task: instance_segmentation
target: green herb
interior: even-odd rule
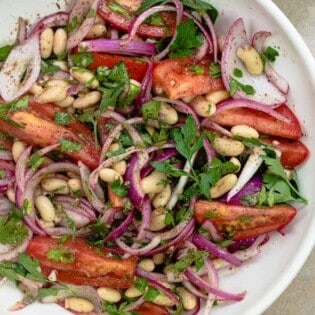
[[[55,61],[51,60],[42,60],[41,63],[41,74],[52,74],[60,70],[60,67],[52,63]]]
[[[174,177],[187,176],[188,174],[188,173],[171,165],[168,161],[159,162],[154,161],[150,163],[158,172],[167,174]]]
[[[134,287],[138,289],[142,294],[144,293],[148,285],[148,280],[144,278],[136,278],[134,281]]]
[[[87,238],[89,245],[94,246],[104,246],[104,238],[108,235],[110,231],[103,222],[97,222],[95,223],[88,226],[88,227],[91,232],[87,237]]]
[[[211,62],[209,67],[210,75],[213,78],[220,78],[221,76],[221,66],[217,63]]]
[[[165,0],[146,0],[141,2],[141,6],[137,9],[135,13],[137,14],[135,15],[138,15],[147,9],[154,5],[164,1]]]
[[[65,28],[65,31],[69,33],[76,29],[78,25],[78,17],[76,16],[74,16],[69,23]]]
[[[201,46],[203,42],[203,39],[199,32],[197,27],[192,19],[187,19],[185,22],[181,23],[177,26],[176,36],[174,41],[170,47],[170,55],[169,53],[170,58],[179,58],[188,56],[193,54],[197,48]]]
[[[203,67],[198,65],[191,65],[188,69],[190,72],[198,75],[203,75],[205,71]]]
[[[0,60],[1,62],[6,60],[11,51],[13,47],[12,45],[8,45],[0,47]]]
[[[219,217],[219,214],[217,212],[211,211],[207,211],[205,214],[205,218],[210,219],[214,219]]]
[[[68,249],[60,247],[56,247],[58,248],[53,248],[48,251],[47,254],[47,258],[51,260],[51,261],[63,263],[73,263],[75,259],[75,256],[73,252],[72,252]]]
[[[236,92],[240,90],[244,92],[247,95],[254,95],[256,91],[255,90],[253,86],[249,85],[242,84],[242,83],[235,79],[236,78],[231,77],[230,80],[230,95],[233,96]]]
[[[218,16],[218,12],[216,8],[214,7],[209,3],[205,1],[199,0],[182,0],[183,5],[197,11],[202,15],[206,13],[209,15],[214,24]]]
[[[40,300],[46,297],[52,296],[56,296],[60,293],[61,289],[49,288],[40,288],[38,295],[36,296],[37,300]]]
[[[160,294],[159,290],[156,289],[152,287],[149,287],[149,288],[145,294],[144,297],[144,301],[148,302],[153,301],[159,294],[160,296]]]
[[[166,143],[169,139],[169,130],[165,129],[161,129],[158,131],[155,130],[152,136],[151,135],[152,141],[156,146],[161,146]]]
[[[174,264],[172,268],[175,273],[179,273],[184,271],[189,267],[193,265],[194,265],[197,271],[198,271],[204,266],[204,262],[205,260],[209,255],[210,254],[206,251],[196,250],[189,249],[187,253],[187,254]]]
[[[57,112],[54,113],[54,118],[55,122],[59,125],[65,125],[65,126],[69,125],[73,118],[71,114],[70,113],[62,112],[57,111]]]
[[[26,164],[32,168],[34,170],[38,169],[41,166],[45,159],[45,157],[44,157],[37,152],[36,152],[31,155]]]
[[[150,100],[150,101],[146,103],[141,106],[142,115],[145,123],[146,122],[147,122],[149,118],[154,119],[158,119],[161,106],[161,102],[153,100]]]
[[[110,185],[111,190],[117,195],[122,198],[127,196],[128,192],[129,185],[122,183],[121,182],[118,178],[117,180],[113,181]]]
[[[240,69],[236,68],[235,68],[233,72],[233,75],[236,77],[241,78],[243,75],[242,71]]]
[[[87,15],[87,18],[91,18],[95,16],[96,14],[95,10],[91,8],[90,9]]]
[[[217,245],[223,248],[225,248],[235,243],[234,242],[233,240],[232,240],[226,239],[220,242],[217,242]]]
[[[83,53],[79,53],[72,55],[71,54],[71,59],[74,65],[75,66],[79,67],[86,68],[94,62],[94,60],[92,54],[87,52],[81,52]]]
[[[3,244],[14,245],[18,245],[23,242],[28,235],[29,235],[28,231],[23,222],[23,216],[18,215],[20,211],[17,208],[14,212],[7,216],[0,216],[0,243]]]
[[[146,21],[146,23],[156,26],[162,26],[164,25],[164,21],[160,13],[161,12],[156,12],[156,13],[151,15]]]
[[[103,305],[103,310],[106,314],[111,315],[139,315],[139,313],[131,311],[131,312],[125,310],[130,304],[127,303],[129,302],[124,302],[119,305],[110,303],[105,301]]]
[[[0,111],[0,117],[7,115],[10,112],[12,112],[26,109],[28,106],[29,102],[29,98],[30,97],[26,96],[22,98],[9,103],[1,104]]]
[[[86,112],[82,114],[78,117],[78,120],[86,123],[90,123],[92,126],[93,127],[94,141],[96,148],[100,147],[99,146],[98,137],[98,130],[97,125],[98,127],[97,120],[93,117],[93,113],[91,112]]]
[[[130,17],[128,16],[130,16],[130,12],[121,5],[115,1],[111,1],[108,5],[108,7],[111,11],[122,15]]]
[[[24,268],[26,272],[26,278],[30,279],[30,280],[42,282],[46,282],[46,277],[39,271],[40,269],[40,265],[38,260],[36,259],[32,259],[31,257],[24,253],[20,253],[18,256],[18,264]]]
[[[0,170],[0,179],[4,179],[7,175],[7,171],[5,170]]]
[[[279,55],[279,53],[276,49],[269,46],[270,47],[267,47],[265,51],[261,55],[264,62],[268,61],[273,62],[274,62]]]
[[[169,211],[167,211],[165,217],[164,223],[167,225],[171,225],[175,226],[175,219],[173,213]]]
[[[252,216],[248,216],[244,215],[240,217],[240,221],[243,223],[247,223],[252,221],[253,219],[253,217]]]
[[[80,151],[82,147],[81,144],[68,140],[64,139],[60,139],[59,141],[60,145],[60,149],[62,152],[73,153],[71,152],[76,152]]]

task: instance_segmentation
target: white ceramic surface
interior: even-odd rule
[[[272,235],[272,239],[262,249],[261,255],[238,269],[221,275],[221,287],[232,292],[248,291],[246,297],[241,303],[231,303],[217,307],[211,314],[218,315],[259,315],[283,292],[299,271],[313,247],[315,239],[315,215],[314,208],[315,198],[312,190],[315,185],[315,159],[312,153],[310,158],[300,170],[301,188],[309,200],[309,206],[299,210],[295,221],[289,226],[287,236],[283,237],[276,233]],[[302,124],[305,136],[303,140],[313,153],[315,149],[315,125],[313,120],[315,116],[315,107],[313,103],[315,96],[315,63],[306,46],[292,25],[273,3],[269,0],[212,0],[213,4],[220,10],[221,14],[217,23],[218,33],[224,33],[232,22],[239,17],[243,17],[250,35],[259,30],[265,30],[272,31],[273,35],[269,43],[280,48],[280,57],[276,64],[276,68],[288,79],[291,88],[289,100],[289,104],[293,106]],[[66,0],[27,0],[14,0],[0,0],[0,45],[14,40],[17,16],[24,16],[33,21],[39,17],[64,7]],[[20,295],[11,283],[0,288],[0,314],[5,315],[12,314],[7,309],[19,299]],[[67,314],[59,306],[34,304],[21,311],[16,315],[34,315],[39,314],[52,315]]]

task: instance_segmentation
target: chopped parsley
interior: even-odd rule
[[[58,248],[53,248],[48,251],[47,254],[47,258],[51,260],[51,261],[63,263],[70,263],[74,262],[75,258],[75,256],[73,252],[72,252],[68,249],[60,247],[56,247]]]
[[[88,111],[82,114],[78,117],[78,120],[84,122],[89,123],[91,124],[93,128],[94,140],[95,145],[98,149],[99,145],[98,138],[98,125],[97,120],[93,117],[93,113]]]
[[[86,68],[91,64],[95,61],[94,60],[92,54],[91,54],[87,52],[83,52],[79,53],[71,55],[71,59],[74,65],[75,66],[79,67]]]
[[[150,100],[150,101],[146,103],[141,106],[142,115],[144,122],[147,122],[149,118],[154,119],[158,119],[161,106],[161,102],[153,100]]]
[[[271,62],[275,62],[276,58],[279,56],[279,52],[276,49],[269,46],[270,47],[267,47],[265,51],[261,54],[261,56],[264,62],[269,61]]]
[[[63,125],[65,126],[69,125],[73,118],[71,114],[66,112],[60,112],[58,111],[54,113],[54,118],[55,122],[59,125]]]
[[[120,197],[122,197],[122,198],[127,196],[128,192],[129,185],[121,182],[118,178],[117,180],[116,180],[110,184],[110,187],[113,192]]]
[[[205,260],[209,255],[210,254],[206,251],[196,250],[189,249],[186,256],[181,258],[181,259],[174,264],[172,268],[175,273],[179,273],[184,271],[189,267],[193,265],[194,265],[197,271],[198,271],[204,266],[204,262]]]
[[[54,60],[42,60],[41,63],[41,74],[52,74],[60,70],[60,67],[54,64]]]
[[[5,61],[10,53],[13,47],[12,45],[8,45],[0,47],[0,61]]]
[[[235,79],[236,78],[231,77],[230,80],[230,94],[231,96],[235,95],[236,92],[240,90],[242,91],[247,95],[254,95],[256,91],[255,90],[253,86],[249,85],[242,84],[242,83]]]
[[[82,147],[81,144],[68,140],[64,139],[60,139],[59,141],[60,145],[60,149],[62,152],[73,153],[71,152],[76,152],[80,151]]]
[[[244,77],[243,76],[243,74],[241,70],[237,68],[235,68],[233,72],[233,75],[238,78]]]
[[[37,152],[36,152],[31,155],[26,164],[32,168],[34,170],[38,169],[41,166],[45,159],[45,157],[44,157]]]
[[[209,68],[210,76],[213,78],[220,78],[221,76],[221,66],[217,63],[211,62]]]
[[[130,12],[121,5],[115,1],[111,1],[108,5],[108,7],[111,11],[122,15],[127,16],[129,17],[130,13]]]
[[[69,23],[65,28],[66,32],[70,33],[71,32],[77,28],[78,24],[78,17],[76,16],[74,16]]]
[[[202,66],[196,65],[192,65],[188,68],[189,72],[199,75],[203,75],[205,72],[204,68]]]

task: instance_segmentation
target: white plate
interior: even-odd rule
[[[231,272],[223,277],[220,286],[229,291],[234,292],[247,291],[246,299],[239,303],[232,303],[215,308],[212,314],[217,315],[253,315],[260,314],[277,299],[297,274],[307,258],[313,247],[315,239],[315,217],[314,206],[315,196],[313,190],[315,186],[315,159],[313,154],[304,166],[299,170],[302,191],[309,198],[309,205],[299,211],[294,223],[289,226],[287,236],[283,237],[276,233],[272,237],[271,241],[264,246],[261,255],[236,271]],[[221,13],[217,23],[218,29],[222,32],[226,31],[229,25],[238,17],[243,17],[249,33],[261,30],[271,31],[273,35],[270,43],[280,47],[281,56],[276,64],[279,72],[287,78],[291,88],[289,102],[295,109],[298,116],[303,125],[304,136],[303,141],[314,153],[315,149],[315,126],[314,122],[315,112],[314,100],[315,96],[315,64],[312,56],[300,36],[282,12],[269,0],[211,0]],[[18,16],[26,17],[33,21],[44,15],[56,11],[59,7],[64,8],[66,0],[27,0],[15,0],[14,4],[9,0],[0,0],[0,43],[4,44],[14,40],[16,28],[16,21]],[[0,289],[0,314],[5,315],[13,315],[6,310],[22,296],[12,285],[6,285]],[[27,315],[42,314],[49,315],[66,314],[67,312],[55,305],[46,305],[34,304],[20,311],[17,315]]]

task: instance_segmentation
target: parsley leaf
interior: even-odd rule
[[[88,227],[91,232],[87,237],[87,238],[89,245],[94,246],[104,246],[104,238],[108,235],[110,231],[109,230],[103,222],[98,221],[98,222],[95,223],[88,226]]]
[[[121,5],[115,1],[111,1],[108,5],[108,7],[111,11],[119,14],[124,15],[129,17],[130,13],[130,12]]]
[[[217,63],[211,62],[209,67],[210,75],[213,78],[220,78],[221,76],[221,66]]]
[[[97,120],[93,117],[93,113],[91,112],[86,112],[82,114],[78,117],[78,120],[83,122],[90,123],[93,127],[94,141],[97,148],[99,146],[98,139],[98,130],[97,125],[98,127]]]
[[[241,70],[237,68],[235,68],[233,72],[234,76],[240,78],[244,75],[243,74]]]
[[[58,111],[54,113],[54,118],[55,122],[59,125],[65,125],[65,126],[69,125],[72,120],[72,115],[70,113],[62,112],[58,112]]]
[[[60,139],[59,141],[60,145],[60,150],[63,152],[67,152],[69,153],[76,152],[80,151],[82,147],[81,144],[68,140],[64,139]]]
[[[129,185],[122,183],[121,182],[118,178],[117,180],[113,181],[110,185],[111,190],[117,195],[122,198],[127,196],[128,192]]]
[[[158,3],[163,2],[163,0],[144,0],[146,1],[142,1],[141,6],[137,9],[135,13],[137,14],[135,15],[138,15],[147,9],[154,5]]]
[[[69,33],[76,29],[78,25],[78,17],[76,16],[74,16],[69,23],[65,28],[65,31]]]
[[[189,249],[186,256],[181,258],[181,259],[174,264],[172,268],[175,273],[179,273],[184,271],[189,267],[193,265],[194,265],[197,271],[198,271],[204,266],[204,262],[205,260],[209,255],[210,254],[206,251],[196,250]]]
[[[71,59],[74,65],[75,66],[79,67],[86,68],[91,64],[95,61],[94,60],[92,54],[91,54],[87,52],[83,52],[77,54],[71,55]]]
[[[160,294],[159,290],[156,289],[152,287],[149,287],[149,288],[145,294],[144,297],[144,301],[149,302],[149,301],[153,301],[159,294],[160,296]]]
[[[8,45],[0,47],[0,61],[5,61],[8,56],[10,53],[13,47],[12,45]]]
[[[267,47],[265,51],[261,54],[261,56],[264,62],[268,61],[273,62],[275,62],[276,58],[277,57],[279,56],[279,52],[276,49],[269,46],[270,47]]]
[[[162,162],[153,161],[149,164],[155,168],[155,170],[161,173],[164,173],[174,177],[187,176],[188,174],[184,171],[181,169],[176,168],[166,161]]]
[[[90,9],[86,17],[89,18],[91,18],[95,16],[96,14],[95,10],[91,8]]]
[[[170,58],[178,58],[185,57],[191,55],[195,52],[195,49],[201,46],[203,42],[202,36],[200,34],[197,27],[192,19],[187,19],[185,22],[181,23],[177,26],[177,30],[175,39],[170,48],[170,55],[169,53]]]
[[[60,67],[52,63],[55,61],[51,60],[42,60],[41,63],[41,74],[52,74],[60,70]]]
[[[146,103],[141,106],[142,115],[145,123],[146,122],[147,122],[149,118],[156,119],[158,119],[161,106],[161,102],[160,101],[150,100],[150,101]]]
[[[210,3],[200,0],[183,0],[180,2],[182,2],[184,6],[188,7],[197,11],[202,15],[205,13],[209,14],[210,17],[213,23],[215,22],[218,16],[218,12],[216,8],[211,5]]]
[[[26,164],[32,168],[34,170],[38,169],[44,161],[45,159],[45,157],[44,157],[37,152],[36,152],[31,155]]]
[[[239,90],[243,91],[246,95],[254,95],[256,91],[253,86],[249,85],[242,84],[242,83],[235,79],[236,78],[231,77],[230,80],[229,85],[230,83],[230,95],[232,96]]]
[[[192,65],[187,69],[192,73],[193,73],[197,75],[203,75],[205,71],[203,67],[198,65]]]
[[[24,253],[20,253],[18,256],[18,263],[27,271],[26,276],[30,280],[42,282],[46,282],[46,277],[39,271],[40,269],[40,265],[38,260],[36,259],[32,259],[31,257]]]
[[[134,287],[138,289],[141,293],[144,293],[146,288],[147,288],[148,284],[148,280],[144,278],[136,278],[134,282]]]
[[[47,253],[47,258],[51,260],[51,261],[63,263],[70,263],[74,262],[75,258],[75,255],[68,249],[60,247],[56,247],[58,248],[51,248]]]

